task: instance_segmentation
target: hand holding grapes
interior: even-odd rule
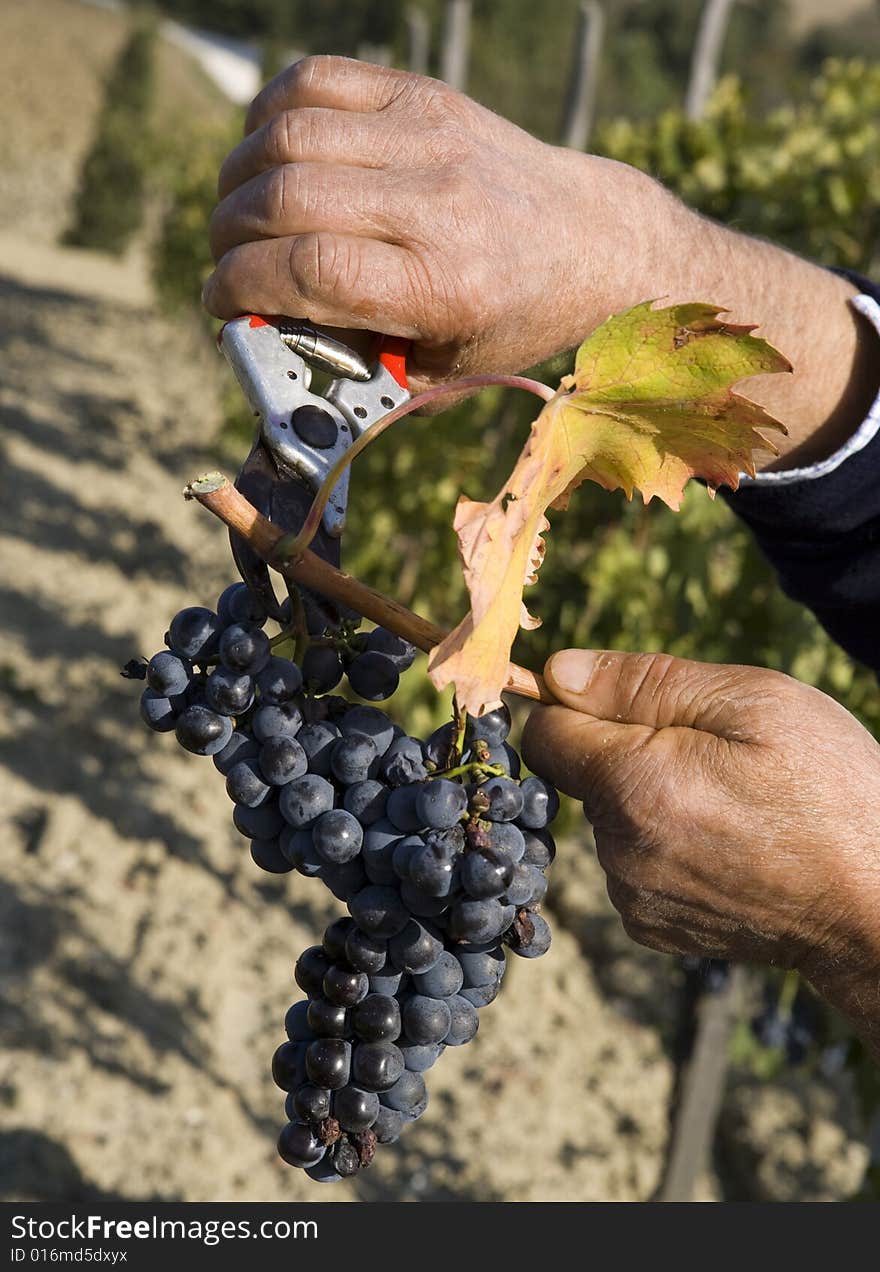
[[[594,827],[598,857],[608,877],[608,893],[632,939],[656,949],[796,967],[878,1047],[880,1035],[880,747],[853,717],[825,694],[781,674],[756,668],[695,663],[661,655],[567,650],[552,657],[546,668],[547,681],[562,705],[535,709],[527,725],[522,747],[529,765],[580,801]]]

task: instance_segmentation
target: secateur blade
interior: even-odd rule
[[[295,533],[302,527],[315,493],[295,476],[282,475],[261,442],[256,440],[237,477],[235,485],[254,507],[282,530]],[[242,579],[261,602],[269,616],[281,622],[284,617],[272,583],[268,566],[239,535],[231,531],[229,536],[233,557]],[[328,627],[336,627],[342,618],[352,616],[333,603],[308,589],[300,588],[309,629],[312,634],[320,634]],[[337,568],[340,562],[340,540],[331,538],[321,526],[310,549]]]
[[[406,344],[397,340],[380,339],[372,364],[325,331],[301,320],[245,315],[226,324],[218,340],[259,423],[258,435],[235,485],[272,522],[287,533],[300,530],[318,488],[355,440],[387,412],[409,398],[405,367]],[[311,549],[331,564],[340,565],[339,540],[345,525],[349,480],[347,467],[334,485]],[[266,566],[238,536],[232,536],[233,555],[244,580],[262,601],[272,618],[282,615]],[[315,594],[303,594],[310,630],[317,632],[355,615]],[[311,391],[312,367],[335,376],[322,396]]]

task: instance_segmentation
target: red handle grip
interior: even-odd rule
[[[378,359],[399,385],[407,391],[409,387],[406,368],[406,360],[411,347],[411,341],[398,337],[382,336],[378,341]]]

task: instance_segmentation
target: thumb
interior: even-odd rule
[[[702,759],[716,748],[718,737],[739,741],[751,740],[748,718],[758,699],[753,681],[767,675],[750,668],[693,662],[661,654],[635,654],[617,651],[564,650],[552,656],[545,668],[546,681],[559,704],[534,709],[528,718],[522,737],[522,753],[530,769],[553,781],[561,790],[583,801],[589,819],[598,827],[607,812],[616,820],[625,806],[634,817],[642,795],[652,804],[659,784],[668,786],[674,774],[685,783],[695,781]]]
[[[747,719],[755,688],[756,669],[680,659],[661,653],[630,653],[619,651],[593,651],[569,649],[555,653],[544,667],[548,687],[562,705],[604,721],[656,730],[674,726],[694,729],[734,740],[748,740]]]

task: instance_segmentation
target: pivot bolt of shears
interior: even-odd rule
[[[306,404],[297,408],[292,412],[291,421],[293,428],[302,441],[311,446],[320,449],[328,449],[335,445],[338,434],[337,423],[329,412],[312,404]]]

